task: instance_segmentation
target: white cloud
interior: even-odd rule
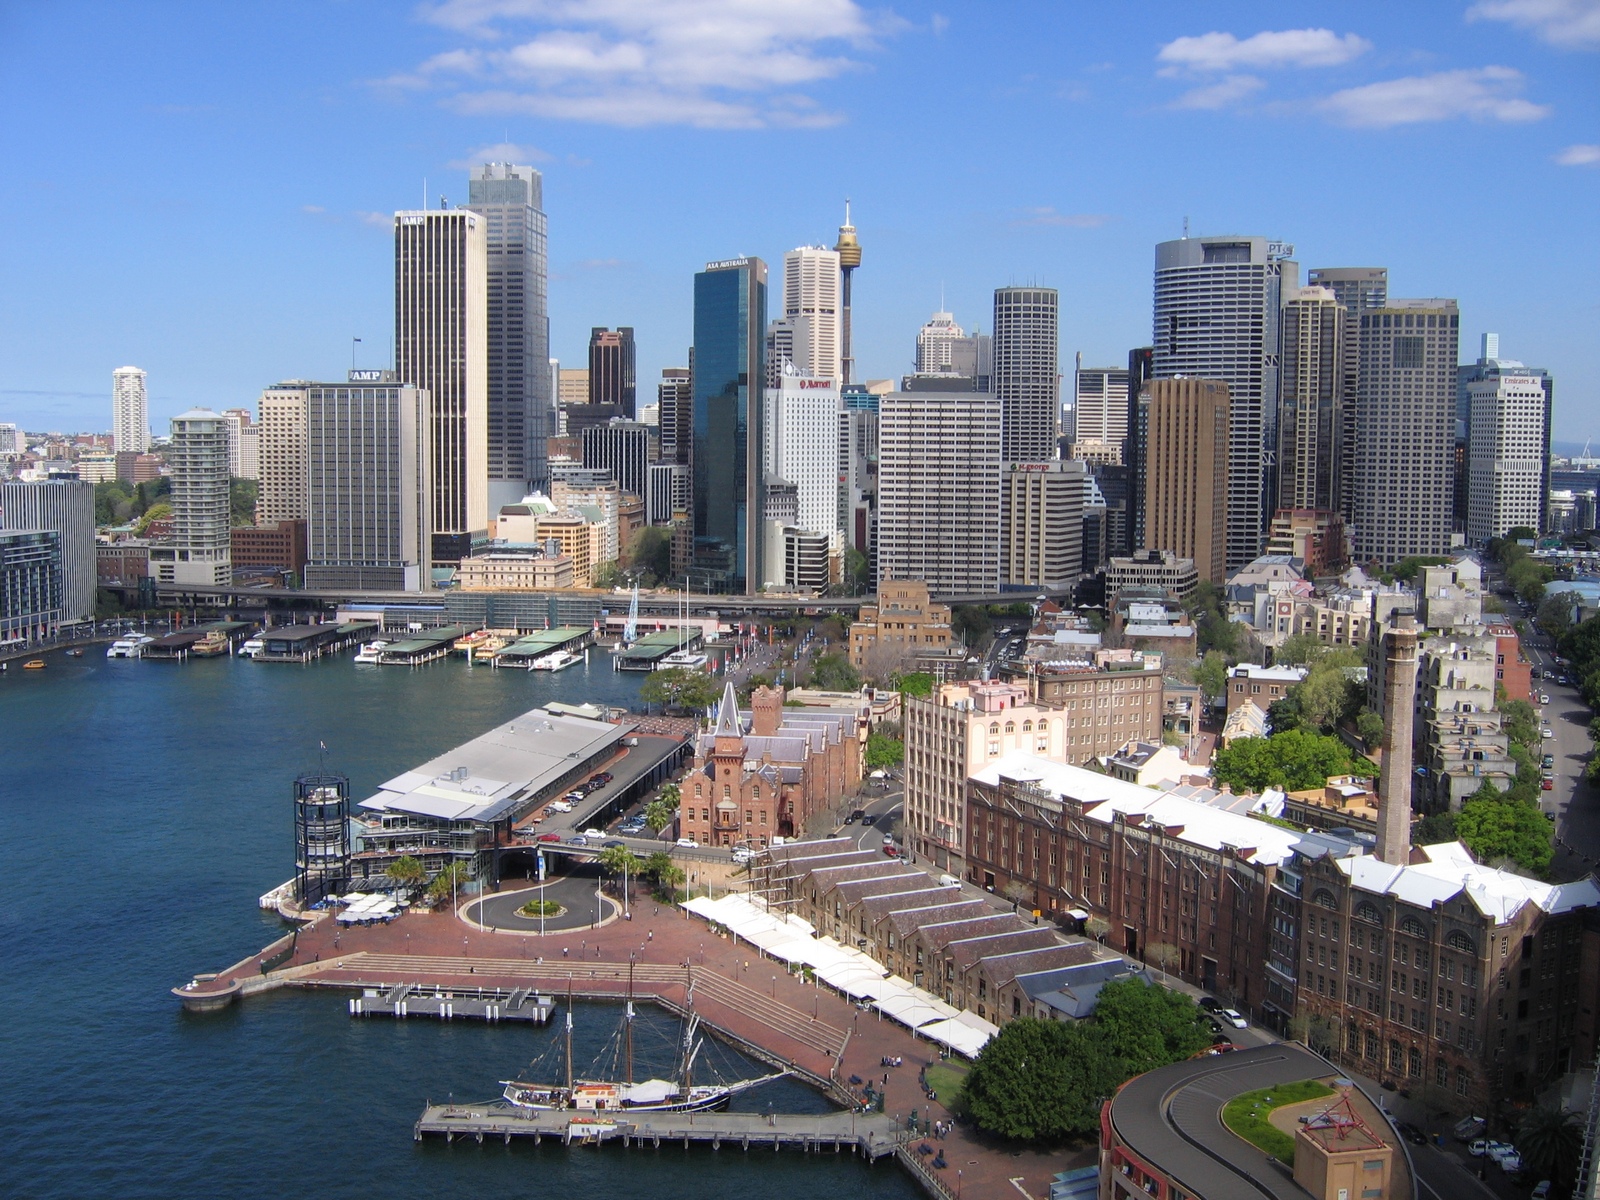
[[[301,205],[301,211],[305,213],[315,215],[325,213],[326,210],[324,206],[309,204]]]
[[[1051,205],[1023,209],[1010,223],[1013,227],[1044,226],[1075,228],[1099,228],[1113,219],[1110,215],[1089,213],[1059,213]]]
[[[492,162],[525,164],[550,160],[551,156],[536,146],[505,141],[471,150],[465,157],[447,163],[450,168],[457,170],[469,170],[481,164]]]
[[[868,15],[854,0],[445,0],[423,11],[430,23],[479,39],[479,44],[436,55],[413,71],[384,81],[394,86],[448,89],[452,108],[469,113],[523,113],[542,117],[631,126],[678,124],[723,128],[830,125],[841,119],[794,90],[830,80],[861,66],[851,53],[871,49],[875,38],[906,27],[897,17]]]
[[[1337,66],[1350,61],[1371,50],[1371,43],[1355,34],[1338,35],[1327,28],[1277,31],[1264,31],[1241,40],[1230,33],[1213,31],[1202,35],[1181,37],[1163,46],[1156,57],[1173,73],[1180,69],[1204,72],[1227,72],[1249,69],[1303,68]]]
[[[1579,49],[1600,48],[1600,0],[1481,0],[1468,10],[1468,20],[1486,20],[1503,21],[1523,29],[1530,30],[1544,41],[1560,46]]]
[[[1488,66],[1390,80],[1344,90],[1320,100],[1318,107],[1337,122],[1351,126],[1383,127],[1448,120],[1465,117],[1480,121],[1525,122],[1543,119],[1552,110],[1521,97],[1524,76],[1510,67]]]
[[[1248,75],[1231,75],[1218,82],[1193,88],[1173,102],[1173,107],[1185,109],[1215,110],[1229,106],[1260,90],[1265,84],[1260,78]]]
[[[1590,144],[1576,144],[1566,148],[1556,155],[1554,160],[1558,165],[1588,167],[1600,166],[1600,145]]]

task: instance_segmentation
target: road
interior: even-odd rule
[[[1513,601],[1509,601],[1508,617],[1527,619],[1529,634],[1522,642],[1523,654],[1545,678],[1533,680],[1535,707],[1543,726],[1551,729],[1553,737],[1544,741],[1543,752],[1554,756],[1555,788],[1541,794],[1541,808],[1556,815],[1557,854],[1552,871],[1560,878],[1579,878],[1600,865],[1600,806],[1594,789],[1584,781],[1584,771],[1593,747],[1587,727],[1593,716],[1574,686],[1558,684],[1548,676],[1565,671],[1558,663],[1550,637],[1532,627],[1531,614]],[[1549,695],[1549,704],[1536,703],[1542,695]]]

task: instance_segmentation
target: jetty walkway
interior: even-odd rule
[[[901,1131],[893,1156],[934,1195],[1045,1200],[1055,1173],[1094,1162],[1093,1151],[1042,1152],[989,1143],[966,1124],[955,1123],[942,1139],[926,1136],[931,1122],[952,1122],[946,1096],[928,1097],[920,1084],[919,1068],[939,1061],[941,1047],[762,956],[756,948],[721,935],[686,911],[645,901],[633,904],[633,920],[543,935],[485,931],[448,912],[410,912],[388,924],[343,928],[325,917],[238,963],[174,991],[188,1007],[244,1002],[255,992],[284,987],[388,991],[402,984],[468,994],[530,988],[541,996],[621,1000],[632,968],[634,995],[680,1013],[691,1003],[704,1024],[754,1057],[816,1085],[842,1106],[864,1107],[868,1085],[883,1098],[881,1114],[866,1115]],[[508,1115],[491,1103],[446,1106],[471,1117],[445,1117],[432,1105],[417,1124],[423,1135],[496,1139],[529,1127],[525,1119]],[[694,1125],[722,1120],[737,1114],[694,1114]],[[848,1129],[852,1113],[848,1111],[804,1121],[836,1120]],[[923,1144],[943,1155],[944,1170],[929,1167],[935,1154],[919,1154]],[[659,1127],[665,1117],[688,1124],[687,1115],[652,1114],[649,1121]],[[721,1146],[744,1145],[740,1133],[721,1136]],[[918,1134],[906,1141],[907,1120],[915,1115]],[[812,1148],[832,1153],[832,1140],[813,1141]],[[493,1095],[496,1080],[484,1079],[484,1095]],[[797,1139],[790,1148],[806,1145],[803,1125]],[[682,1145],[682,1132],[661,1143]],[[845,1135],[839,1146],[861,1149]],[[766,1147],[779,1126],[767,1126]],[[601,1134],[609,1148],[614,1134]]]

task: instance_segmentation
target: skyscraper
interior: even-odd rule
[[[547,220],[542,208],[542,175],[531,166],[493,163],[478,165],[469,181],[469,208],[484,218],[487,261],[487,347],[486,446],[490,513],[530,491],[548,488],[546,437],[553,435],[554,394],[548,369],[549,331],[547,304]]]
[[[225,423],[220,413],[196,408],[173,418],[167,456],[170,470],[174,536],[169,544],[150,547],[150,569],[158,583],[181,585],[228,585],[231,581],[230,494]]]
[[[1153,376],[1153,347],[1138,347],[1128,353],[1128,387],[1129,407],[1123,459],[1127,472],[1127,500],[1123,539],[1119,542],[1108,539],[1108,552],[1129,555],[1144,545],[1144,471],[1145,445],[1148,434],[1148,390],[1146,386]]]
[[[692,400],[691,369],[679,367],[662,368],[657,391],[659,442],[659,458],[661,462],[685,465],[689,464],[692,435]]]
[[[1351,482],[1354,477],[1355,427],[1355,392],[1359,370],[1359,316],[1364,311],[1384,308],[1387,302],[1387,268],[1368,267],[1364,268],[1313,268],[1308,271],[1307,284],[1328,288],[1350,315],[1344,342],[1345,397],[1338,474],[1341,481],[1342,515],[1350,521]]]
[[[817,246],[806,246],[788,251],[784,257],[784,319],[790,324],[793,339],[789,359],[799,373],[817,378],[838,380],[841,373],[840,326],[840,288],[841,256],[839,251]]]
[[[223,411],[228,424],[230,473],[236,478],[257,479],[259,474],[259,426],[249,408],[236,408]]]
[[[435,565],[451,565],[469,554],[472,533],[487,530],[489,518],[487,415],[487,219],[469,210],[402,211],[395,214],[396,372],[399,382],[414,384],[428,393],[433,451],[431,527]]]
[[[307,519],[307,419],[305,382],[287,381],[263,391],[259,401],[260,429],[258,440],[258,489],[256,511],[256,524],[271,527],[282,521]]]
[[[1036,287],[1003,287],[995,290],[993,330],[993,384],[1002,409],[1002,454],[1005,462],[1040,462],[1055,459],[1058,400],[1058,295],[1056,289]]]
[[[999,399],[982,393],[896,392],[880,397],[877,489],[876,565],[879,580],[919,580],[941,593],[988,593],[998,589],[1000,573],[1002,410]]]
[[[307,460],[308,587],[425,591],[430,584],[432,466],[430,408],[426,394],[412,385],[400,384],[392,371],[360,371],[361,379],[338,383],[303,383]]]
[[[1499,356],[1498,335],[1485,333],[1478,362],[1458,367],[1458,386],[1466,395],[1467,484],[1466,535],[1476,542],[1504,536],[1513,528],[1530,528],[1541,534],[1548,531],[1549,418],[1553,387],[1548,372]]]
[[[1300,289],[1284,303],[1280,329],[1278,492],[1275,508],[1341,512],[1347,406],[1354,404],[1353,383],[1347,371],[1347,346],[1351,315],[1330,288],[1310,286]]]
[[[1363,311],[1359,317],[1359,373],[1356,392],[1354,471],[1350,481],[1353,549],[1358,562],[1388,565],[1412,555],[1441,555],[1449,550],[1453,519],[1453,467],[1459,315],[1453,299],[1389,300],[1384,309]]]
[[[1228,437],[1227,567],[1239,567],[1259,556],[1276,490],[1269,465],[1276,442],[1278,324],[1283,288],[1298,284],[1298,265],[1292,261],[1293,246],[1261,237],[1230,236],[1184,238],[1157,244],[1154,282],[1153,375],[1157,380],[1181,376],[1223,381],[1228,387],[1230,422]],[[1155,545],[1147,531],[1146,545]]]
[[[1123,367],[1083,367],[1081,352],[1075,358],[1074,415],[1073,440],[1114,445],[1118,453],[1118,461],[1122,461],[1123,444],[1128,434],[1129,398],[1129,372]]]
[[[694,299],[692,488],[693,492],[694,584],[714,590],[744,592],[758,588],[762,574],[762,464],[763,444],[761,388],[764,377],[764,336],[766,327],[767,267],[760,258],[746,257],[709,263],[695,278]]]
[[[651,460],[651,428],[638,422],[618,418],[604,424],[587,427],[582,434],[582,461],[585,468],[608,471],[623,492],[642,499],[647,498],[649,465]]]
[[[148,451],[150,442],[146,385],[146,372],[137,367],[127,366],[116,369],[113,373],[113,449],[118,452],[144,453]]]
[[[845,223],[841,225],[834,250],[838,255],[841,272],[840,323],[841,385],[848,385],[854,380],[854,360],[852,355],[851,326],[852,283],[854,270],[861,264],[862,252],[855,228],[851,222],[849,200],[845,206]]]
[[[1153,380],[1149,384],[1148,431],[1146,447],[1144,520],[1146,548],[1167,551],[1193,560],[1199,578],[1221,584],[1227,574],[1225,509],[1230,491],[1231,454],[1228,439],[1231,426],[1229,388],[1223,381],[1186,378]]]
[[[782,376],[779,387],[766,390],[764,469],[767,475],[784,480],[797,488],[796,526],[809,532],[835,536],[839,531],[839,420],[843,411],[837,378],[815,378],[797,373],[792,369]]]
[[[61,622],[68,623],[94,620],[97,577],[95,533],[95,485],[85,480],[54,479],[36,482],[0,481],[0,531],[47,530],[58,532],[61,574]]]
[[[958,390],[988,392],[992,391],[993,355],[993,339],[974,330],[972,334],[966,334],[950,312],[938,311],[919,330],[915,355],[914,375],[907,380],[903,390]]]
[[[1001,581],[1003,585],[1053,589],[1071,587],[1084,572],[1084,516],[1096,484],[1085,462],[1072,460],[1004,465],[1002,476],[1001,521]]]
[[[588,404],[614,409],[610,416],[621,416],[633,421],[636,416],[636,355],[632,327],[619,327],[614,331],[604,327],[592,328],[588,351]]]

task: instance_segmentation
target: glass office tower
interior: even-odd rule
[[[767,269],[761,258],[747,257],[711,263],[695,277],[692,397],[693,421],[692,461],[694,554],[690,585],[696,589],[743,593],[758,588],[761,580],[761,468],[763,443],[761,390],[765,374],[765,349]]]

